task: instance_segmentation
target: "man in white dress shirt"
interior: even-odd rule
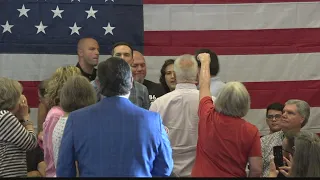
[[[164,95],[155,100],[151,105],[150,110],[159,113],[163,119],[163,123],[169,130],[169,137],[173,151],[174,166],[172,175],[182,177],[190,177],[196,154],[196,147],[198,136],[198,123],[199,119],[198,116],[199,94],[196,85],[198,77],[198,67],[196,59],[191,55],[182,55],[175,60],[174,69],[176,76],[177,85],[175,90]]]

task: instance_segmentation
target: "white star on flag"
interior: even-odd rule
[[[7,20],[5,25],[0,25],[4,28],[2,33],[3,33],[7,32],[12,33],[11,30],[11,28],[15,25],[10,25],[8,21]]]
[[[79,31],[81,28],[82,27],[78,27],[76,23],[77,22],[75,22],[73,27],[69,27],[72,31],[70,35],[74,34],[75,33],[79,35],[80,35],[79,32]]]
[[[113,35],[113,31],[112,30],[116,27],[112,27],[109,22],[107,26],[108,27],[103,27],[104,30],[105,28],[105,34],[104,35],[108,34],[109,33]]]
[[[34,26],[39,30],[37,30],[37,34],[41,32],[45,34],[46,34],[45,29],[46,28],[49,26],[45,26],[42,24],[42,20],[38,26]]]
[[[114,0],[112,0],[110,1],[114,2]],[[105,0],[106,3],[108,0]]]
[[[96,18],[95,15],[96,12],[97,14],[98,10],[93,10],[92,6],[91,5],[90,10],[84,12],[88,13],[87,19],[89,19],[91,17]]]
[[[61,13],[65,11],[64,10],[60,10],[58,6],[57,6],[55,10],[51,10],[54,14],[53,18],[58,17],[60,17],[62,20],[62,16]]]
[[[80,2],[80,0],[78,0],[76,1]],[[72,3],[74,0],[71,0]]]
[[[16,9],[20,12],[19,17],[21,17],[23,15],[27,17],[28,17],[27,12],[31,10],[29,9],[25,9],[24,3],[21,9]]]

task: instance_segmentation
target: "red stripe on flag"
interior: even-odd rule
[[[143,3],[146,4],[223,4],[246,3],[272,3],[291,2],[316,2],[319,0],[143,0]]]
[[[248,90],[250,94],[251,98],[251,109],[264,109],[270,104],[274,102],[278,102],[285,103],[289,99],[299,99],[307,101],[312,107],[320,107],[320,80],[308,81],[292,81],[270,82],[248,82],[244,83]],[[38,106],[39,101],[37,91],[37,86],[40,82],[32,81],[25,81],[21,82],[24,88],[24,93],[28,99],[28,103],[30,107],[34,108]]]
[[[303,53],[320,52],[320,28],[312,28],[308,29],[283,29],[261,30],[219,30],[197,31],[144,31],[144,54],[152,56],[168,56],[179,55],[187,53],[193,54],[197,48],[208,48],[213,50],[220,55],[235,55],[258,54],[275,54],[298,53]]]

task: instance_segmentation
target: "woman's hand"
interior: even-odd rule
[[[29,109],[27,100],[25,96],[23,95],[20,96],[19,110],[17,114],[18,119],[21,120],[21,119],[25,120],[29,120]]]
[[[289,159],[291,160],[289,160],[285,157],[284,156],[285,163],[286,161],[287,166],[279,167],[280,171],[284,176],[289,177],[291,173],[291,170],[293,158],[291,154],[289,154]]]
[[[274,162],[274,156],[271,156],[270,161],[269,173],[269,177],[277,177],[279,173],[279,172],[276,168],[276,166]]]

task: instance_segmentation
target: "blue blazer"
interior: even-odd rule
[[[139,107],[135,105],[125,98],[116,96],[103,99],[98,103],[73,112],[69,115],[61,142],[56,170],[57,172],[57,177],[76,177],[76,172],[75,161],[78,161],[78,166],[80,177],[151,177],[156,176],[161,177],[170,176],[173,168],[172,150],[159,113],[152,112]]]

